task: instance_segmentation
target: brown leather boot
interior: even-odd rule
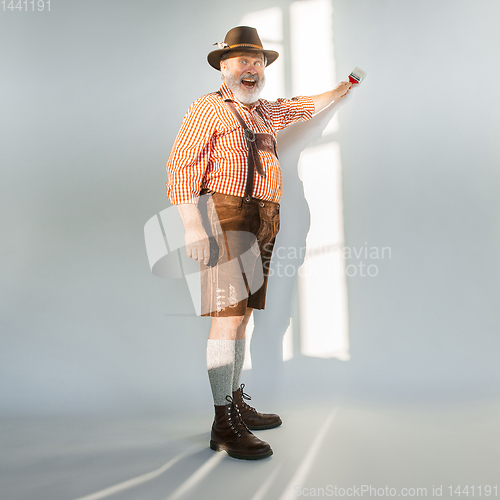
[[[243,419],[243,421],[250,430],[259,430],[275,428],[282,424],[281,418],[276,414],[265,414],[257,412],[254,408],[246,404],[245,400],[251,400],[251,397],[243,391],[245,384],[242,383],[237,391],[233,391],[233,399],[238,408]]]
[[[225,450],[231,457],[240,459],[255,460],[270,457],[273,453],[269,444],[257,438],[248,428],[243,421],[234,400],[229,396],[226,397],[230,404],[222,406],[215,405],[215,417],[211,433],[210,448],[216,451],[220,451]]]

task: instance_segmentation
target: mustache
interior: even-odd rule
[[[258,76],[249,73],[244,75],[242,75],[239,79],[240,84],[242,80],[252,80],[256,82],[257,83],[259,83],[260,80]]]

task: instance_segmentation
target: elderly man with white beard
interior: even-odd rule
[[[309,119],[335,100],[343,99],[352,87],[350,82],[341,82],[334,89],[319,95],[269,101],[259,98],[265,83],[265,68],[277,59],[279,53],[264,49],[256,29],[242,26],[231,29],[219,47],[208,54],[208,62],[215,69],[221,71],[223,83],[219,90],[194,101],[184,118],[167,163],[168,178],[167,193],[171,203],[177,205],[185,228],[185,244],[187,255],[201,264],[201,315],[212,317],[207,347],[207,368],[214,402],[215,416],[211,433],[210,447],[218,452],[224,450],[232,457],[242,459],[263,459],[273,454],[269,444],[255,436],[251,431],[274,428],[283,423],[278,415],[261,413],[246,403],[250,398],[240,383],[245,351],[245,330],[254,309],[264,309],[269,266],[274,242],[279,229],[279,202],[281,198],[282,180],[276,144],[276,133],[292,123]],[[248,255],[254,256],[250,266]]]

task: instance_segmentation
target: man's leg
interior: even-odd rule
[[[236,332],[235,349],[235,362],[233,375],[232,388],[232,392],[237,391],[240,383],[240,378],[242,370],[244,364],[246,344],[246,330],[248,323],[253,311],[253,308],[247,308],[245,315],[241,323]]]
[[[239,380],[244,362],[245,350],[245,333],[253,308],[247,308],[244,316],[226,317],[213,317],[209,337],[207,344],[207,361],[208,373],[215,405],[223,405],[227,404],[226,395],[232,396],[233,391],[237,390],[239,386]]]
[[[235,458],[252,459],[265,458],[273,454],[270,445],[253,435],[244,424],[236,402],[232,397],[233,378],[235,367],[235,343],[245,337],[245,331],[251,312],[247,310],[244,316],[228,317],[213,317],[207,348],[207,363],[210,382],[214,398],[215,416],[211,434],[210,447],[217,451],[225,450],[229,455]]]
[[[276,414],[269,414],[257,412],[254,408],[246,404],[245,399],[252,399],[243,392],[244,384],[240,385],[240,378],[244,362],[246,338],[246,330],[253,308],[247,308],[244,316],[240,316],[232,321],[213,321],[216,320],[227,320],[231,318],[213,318],[209,341],[213,337],[219,338],[223,342],[234,342],[234,365],[231,367],[233,375],[232,379],[231,394],[239,409],[245,423],[251,430],[258,430],[274,428],[282,424],[280,417]],[[212,388],[215,402],[215,394],[223,392],[216,389],[214,392],[214,386],[217,386],[217,382],[211,380]],[[225,389],[228,384],[227,377],[223,379]],[[225,403],[214,403],[217,404],[227,404]]]

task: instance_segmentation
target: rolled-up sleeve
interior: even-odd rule
[[[275,101],[266,101],[265,106],[276,130],[281,130],[293,123],[300,121],[306,121],[311,119],[313,115],[315,107],[312,98],[308,96],[300,96],[290,99],[284,99],[280,98]]]
[[[200,98],[191,105],[185,116],[167,162],[168,181],[166,185],[168,198],[172,204],[189,203],[196,203],[199,196],[201,184],[210,159],[212,147],[212,140],[216,127],[216,115],[210,103]]]

